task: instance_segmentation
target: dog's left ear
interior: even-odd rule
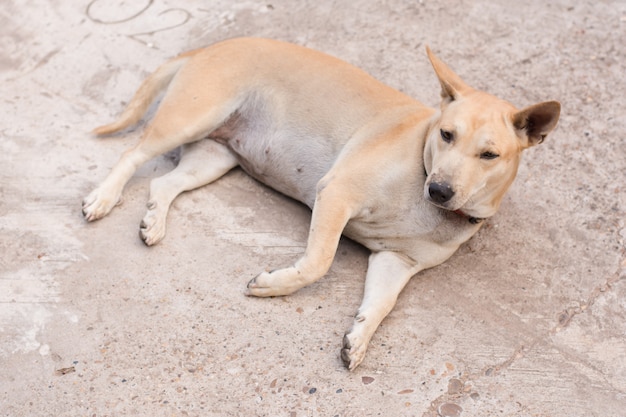
[[[428,57],[439,80],[442,88],[441,95],[445,105],[446,104],[459,98],[465,92],[473,89],[467,84],[433,53],[427,45],[426,50]]]
[[[525,147],[529,147],[543,142],[548,133],[552,131],[557,124],[560,113],[560,103],[556,101],[549,101],[530,106],[514,114],[512,121],[515,128],[526,136],[528,141]]]

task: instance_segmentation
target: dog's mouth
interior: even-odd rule
[[[475,224],[480,223],[483,219],[472,214],[470,209],[466,208],[468,202],[467,201],[462,204],[458,205],[458,196],[454,189],[448,184],[444,182],[433,182],[435,181],[425,183],[424,195],[425,199],[435,206],[453,213],[462,218],[467,219],[470,223]]]
[[[462,207],[456,208],[452,207],[448,204],[444,203],[443,204],[438,202],[434,200],[428,196],[425,196],[426,200],[432,205],[445,210],[453,212],[460,211],[462,211]]]
[[[438,204],[430,199],[427,200],[435,206],[445,210],[449,212],[453,213],[459,217],[466,220],[470,223],[475,224],[481,223],[486,218],[476,216],[471,214],[470,210],[465,209],[463,206],[459,208],[450,208],[449,206],[445,205]]]
[[[468,220],[471,224],[476,224],[480,223],[485,219],[480,217],[475,217],[467,213],[461,209],[457,209],[452,212],[463,218]]]

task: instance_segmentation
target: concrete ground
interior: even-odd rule
[[[5,0],[0,11],[0,410],[1,416],[560,416],[626,416],[626,98],[626,3],[619,0],[550,1],[390,0],[385,1],[189,0],[104,1]],[[166,239],[149,249],[137,237],[150,179],[173,168],[173,156],[161,157],[143,167],[127,186],[124,204],[100,222],[85,224],[79,211],[82,198],[106,175],[122,151],[135,143],[141,128],[119,137],[97,140],[88,132],[118,115],[143,78],[168,56],[240,34],[284,39],[328,52],[362,67],[383,81],[429,104],[437,106],[439,89],[423,50],[427,43],[469,83],[523,106],[552,98],[563,102],[560,126],[542,145],[527,152],[516,181],[497,215],[446,264],[415,276],[375,336],[364,362],[353,374],[345,370],[338,355],[342,338],[360,302],[368,253],[350,240],[342,242],[332,269],[323,280],[286,298],[256,299],[243,296],[245,283],[262,269],[289,265],[303,252],[309,220],[308,210],[235,171],[216,183],[182,196],[172,206]]]

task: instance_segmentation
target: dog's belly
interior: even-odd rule
[[[252,177],[278,191],[305,204],[312,208],[315,201],[317,183],[331,168],[339,153],[349,138],[350,127],[339,127],[330,122],[324,123],[313,117],[296,122],[290,121],[289,116],[283,111],[284,106],[275,104],[271,99],[255,96],[248,99],[240,109],[236,112],[220,127],[209,135],[210,138],[227,145],[236,156],[242,169]]]
[[[316,196],[316,186],[318,182],[330,168],[336,157],[331,144],[317,138],[297,138],[284,133],[273,137],[236,139],[229,141],[229,146],[237,156],[241,167],[252,177],[278,191],[305,204],[312,209]]]
[[[286,195],[303,203],[312,208],[315,201],[317,183],[331,167],[341,146],[337,146],[330,138],[316,137],[297,130],[281,130],[245,127],[236,131],[231,131],[229,137],[211,137],[227,145],[236,156],[242,169],[251,176],[266,185]]]

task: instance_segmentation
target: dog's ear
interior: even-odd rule
[[[530,106],[514,114],[512,120],[514,127],[525,135],[528,139],[527,147],[542,143],[545,138],[554,128],[557,124],[560,114],[560,103],[556,101],[549,101]]]
[[[428,46],[426,46],[426,50],[428,57],[439,80],[442,88],[441,95],[445,103],[448,103],[457,99],[465,92],[472,89],[465,82],[434,54]]]

